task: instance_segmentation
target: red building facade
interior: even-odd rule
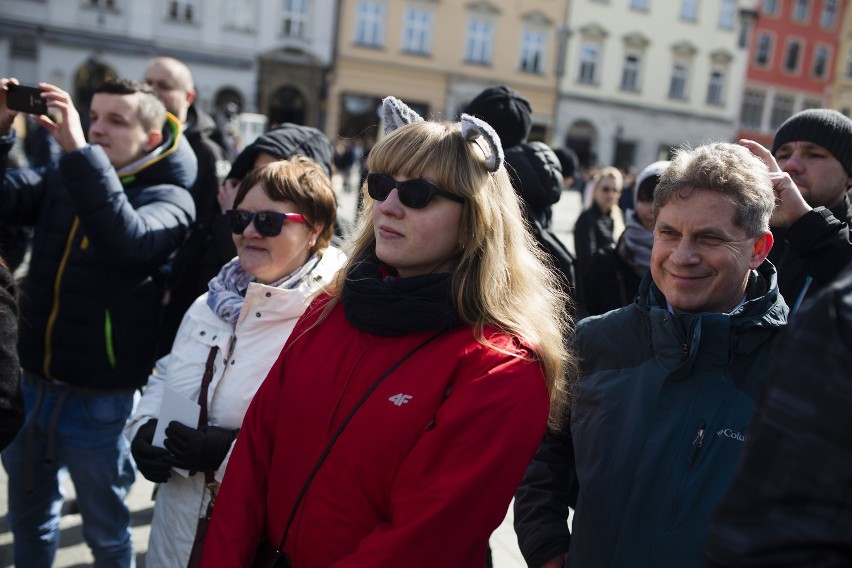
[[[749,60],[738,137],[754,139],[770,147],[776,129],[790,116],[803,109],[826,107],[830,100],[830,86],[833,81],[837,58],[842,56],[839,51],[843,16],[850,0],[759,0],[758,16],[750,38]]]

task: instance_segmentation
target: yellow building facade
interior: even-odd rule
[[[500,0],[465,2],[446,0],[341,0],[338,24],[336,58],[330,78],[326,109],[326,132],[333,141],[338,136],[350,139],[362,139],[367,143],[379,137],[377,108],[383,96],[394,95],[426,118],[453,120],[469,101],[485,87],[504,83],[528,98],[533,109],[533,139],[547,139],[552,128],[557,92],[560,44],[567,0]]]

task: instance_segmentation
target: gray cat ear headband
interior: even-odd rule
[[[499,138],[493,128],[485,122],[468,114],[461,114],[462,135],[466,141],[476,144],[483,152],[485,156],[485,167],[490,172],[496,172],[502,165],[504,156]],[[382,100],[382,115],[385,125],[385,134],[388,134],[401,127],[411,123],[423,121],[423,118],[397,98],[389,96]]]

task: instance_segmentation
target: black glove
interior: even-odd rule
[[[137,432],[131,444],[131,453],[140,472],[147,480],[157,483],[164,483],[170,478],[171,466],[164,460],[170,455],[165,449],[151,445],[157,424],[157,419],[149,419]]]
[[[232,430],[212,426],[208,426],[197,429],[186,426],[176,421],[172,421],[166,429],[166,438],[164,444],[171,455],[165,459],[172,467],[197,471],[214,471],[219,467],[226,456],[239,431],[238,429]]]

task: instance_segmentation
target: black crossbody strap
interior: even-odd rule
[[[283,535],[276,549],[280,554],[300,504],[306,494],[313,479],[335,443],[357,411],[380,385],[383,380],[420,349],[447,331],[447,329],[443,329],[430,337],[415,347],[385,371],[364,394],[344,419],[330,440],[308,476],[297,498],[289,516]]]

